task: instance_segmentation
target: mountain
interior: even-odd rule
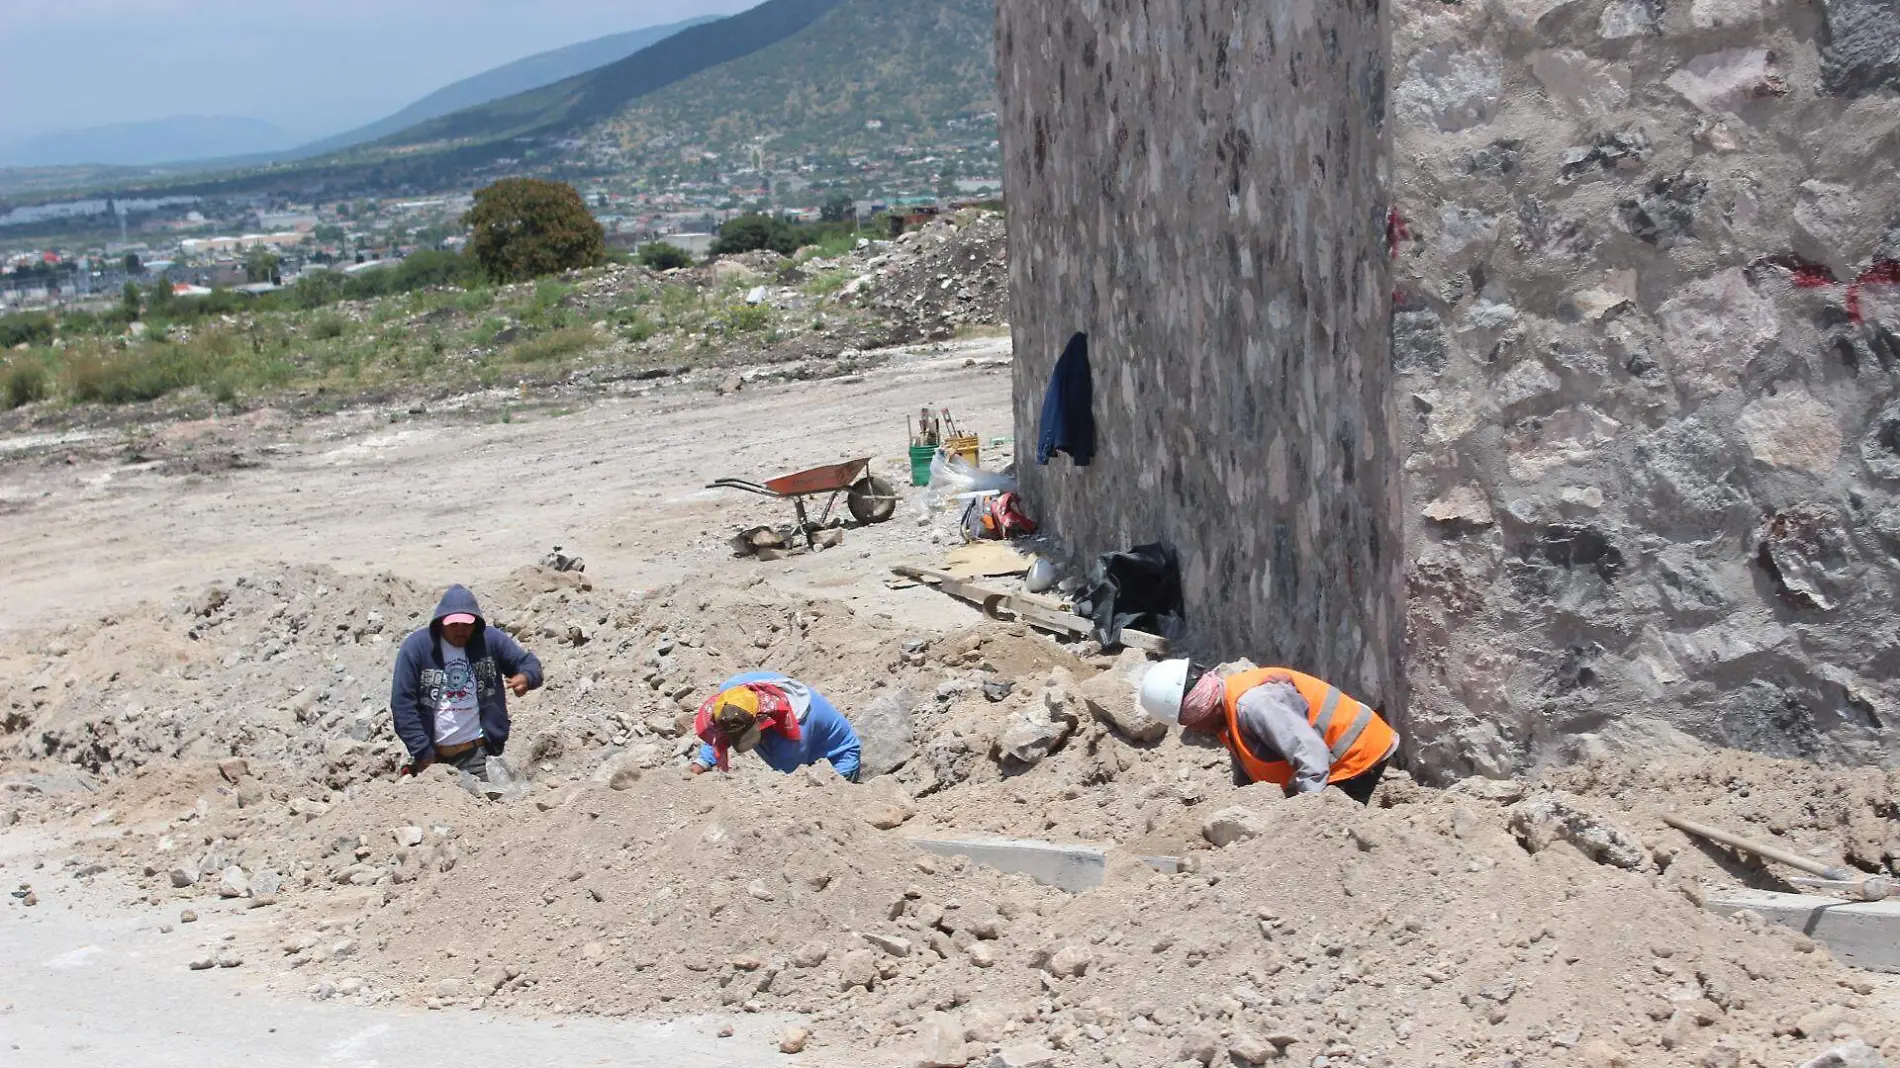
[[[631,101],[604,123],[628,150],[691,145],[724,150],[766,137],[771,154],[819,153],[842,154],[893,143],[931,141],[996,110],[993,0],[843,0],[809,28],[778,43]]]
[[[434,119],[375,142],[385,148],[411,147],[443,142],[493,141],[529,135],[573,131],[606,120],[633,100],[704,71],[774,45],[807,28],[839,4],[842,0],[767,0],[756,7],[729,17],[688,28],[664,41],[611,64],[555,84]]]
[[[46,133],[0,145],[0,167],[43,167],[81,165],[133,166],[253,155],[287,148],[293,139],[284,131],[259,119],[222,116],[179,116],[158,120],[122,123]]]
[[[615,63],[694,26],[716,21],[719,16],[706,16],[609,36],[534,55],[453,83],[378,122],[298,148],[298,156],[320,155],[359,144],[379,140],[436,118],[540,88]]]

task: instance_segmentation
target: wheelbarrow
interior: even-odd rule
[[[811,469],[771,480],[762,484],[739,478],[723,478],[709,484],[708,488],[735,489],[763,496],[792,500],[800,530],[807,539],[808,547],[815,548],[816,533],[827,525],[840,495],[845,497],[849,513],[860,523],[869,525],[888,521],[894,514],[899,499],[890,483],[869,473],[871,459],[867,457],[839,464]],[[805,498],[827,494],[828,499],[816,523],[810,519]]]

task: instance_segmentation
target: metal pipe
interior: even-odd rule
[[[1846,882],[1855,881],[1861,877],[1861,873],[1845,868],[1831,866],[1777,847],[1749,840],[1722,830],[1666,814],[1663,822],[1684,832],[1807,872],[1823,879]]]

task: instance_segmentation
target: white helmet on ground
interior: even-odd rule
[[[1190,661],[1186,659],[1174,659],[1155,664],[1143,675],[1139,688],[1138,705],[1148,714],[1171,723],[1178,723],[1190,669]]]

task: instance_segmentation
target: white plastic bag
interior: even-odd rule
[[[925,502],[927,509],[938,510],[954,507],[963,507],[974,498],[1018,491],[1018,483],[1013,477],[999,472],[987,471],[972,465],[961,457],[939,447],[931,463],[931,479]]]

